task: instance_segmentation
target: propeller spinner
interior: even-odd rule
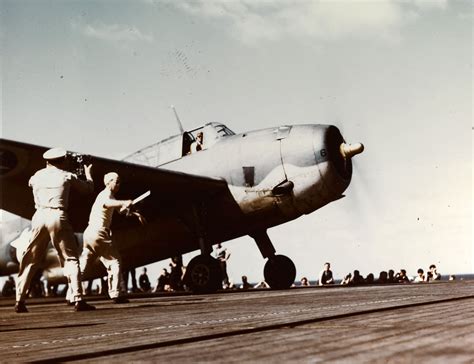
[[[362,153],[364,150],[364,146],[362,143],[358,143],[352,144],[341,143],[340,148],[340,152],[342,156],[346,159],[349,159],[358,154]]]

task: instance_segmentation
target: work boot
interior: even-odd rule
[[[83,300],[75,302],[75,306],[74,310],[77,311],[91,311],[96,309],[96,307],[88,304],[88,303]]]
[[[28,311],[27,309],[24,301],[17,301],[15,305],[15,312],[18,313],[27,313]]]
[[[116,304],[122,304],[129,303],[129,301],[126,297],[120,296],[121,297],[117,297],[113,299],[113,302]]]

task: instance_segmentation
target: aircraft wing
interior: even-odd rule
[[[113,171],[118,173],[121,178],[121,189],[116,198],[121,199],[133,199],[150,190],[152,194],[141,202],[141,208],[147,217],[165,215],[178,217],[184,213],[191,214],[193,206],[198,206],[209,203],[213,204],[212,210],[218,208],[216,201],[226,207],[229,214],[240,214],[240,210],[230,194],[227,184],[224,180],[216,179],[134,164],[122,161],[107,159],[88,155],[90,161],[93,165],[92,172],[94,183],[94,194],[85,196],[73,191],[70,196],[69,216],[76,231],[82,231],[87,224],[90,208],[97,194],[104,188],[103,179],[104,174]],[[38,170],[45,167],[45,162],[42,157],[43,153],[50,148],[0,138],[0,208],[30,220],[34,212],[34,205],[32,192],[28,184],[29,178]]]

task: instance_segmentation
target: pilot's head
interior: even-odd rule
[[[197,135],[197,139],[200,141],[204,140],[203,139],[203,132],[199,132]]]
[[[105,175],[104,176],[104,182],[105,186],[115,193],[119,191],[120,185],[120,179],[118,174],[114,172],[110,172]]]

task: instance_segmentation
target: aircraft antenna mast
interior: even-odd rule
[[[172,104],[171,107],[174,113],[180,130],[181,134],[183,134],[185,132],[183,128],[182,124],[178,115],[174,106]]]

